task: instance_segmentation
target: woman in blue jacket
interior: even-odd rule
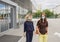
[[[26,33],[26,42],[32,42],[33,34],[34,28],[32,20],[32,15],[30,14],[26,16],[26,21],[24,23],[24,33]]]

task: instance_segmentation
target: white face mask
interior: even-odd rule
[[[31,16],[30,18],[29,16],[28,20],[32,20]]]
[[[27,19],[32,19],[30,17]]]
[[[45,16],[42,16],[42,19],[45,19]]]

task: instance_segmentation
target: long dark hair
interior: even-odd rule
[[[45,24],[47,21],[46,14],[43,15],[45,16],[44,20]],[[43,20],[42,17],[43,13],[42,12],[40,20],[42,24]]]

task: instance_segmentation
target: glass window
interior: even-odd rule
[[[5,31],[9,29],[10,18],[9,13],[10,15],[10,6],[9,5],[4,3],[0,3],[0,30],[1,28],[0,32],[1,32]]]

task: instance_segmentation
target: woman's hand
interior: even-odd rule
[[[39,34],[40,33],[37,25],[36,29],[35,34]]]
[[[48,33],[49,32],[45,33],[48,34]]]

